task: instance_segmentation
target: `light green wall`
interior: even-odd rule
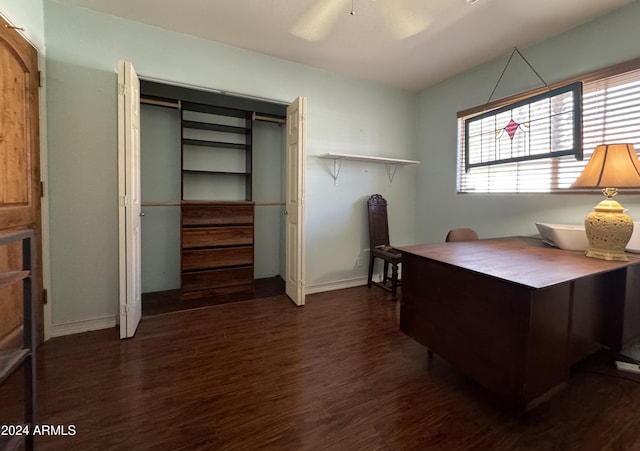
[[[50,182],[53,325],[61,325],[72,322],[112,317],[117,313],[118,283],[117,128],[116,66],[119,59],[129,60],[143,77],[285,101],[304,95],[308,99],[306,207],[306,282],[309,287],[366,276],[366,266],[355,266],[358,258],[367,247],[364,200],[372,193],[381,192],[390,202],[392,237],[399,245],[412,243],[414,238],[416,167],[400,168],[392,185],[388,182],[383,164],[345,163],[336,187],[327,168],[330,162],[314,157],[325,152],[340,152],[415,159],[414,98],[412,94],[357,79],[340,76],[294,63],[81,9],[44,1],[47,52],[47,108]]]
[[[23,29],[21,32],[36,48],[41,54],[45,52],[45,37],[43,5],[43,0],[3,0],[0,6],[0,14],[13,25]]]
[[[365,277],[368,245],[364,202],[370,194],[381,193],[389,202],[391,239],[396,245],[442,241],[449,227],[472,226],[483,236],[535,233],[534,221],[579,223],[600,197],[577,195],[456,195],[456,111],[486,102],[507,57],[453,78],[416,95],[336,74],[77,8],[44,1],[44,19],[47,50],[47,115],[50,181],[52,285],[53,323],[58,324],[115,316],[117,309],[118,277],[117,240],[117,183],[116,64],[119,59],[131,60],[141,76],[189,85],[214,88],[287,102],[300,95],[308,97],[306,205],[307,286],[311,288]],[[521,50],[548,83],[639,56],[637,22],[640,17],[638,2],[531,48]],[[391,184],[382,165],[344,162],[336,185],[331,177],[332,161],[315,157],[329,151],[422,160],[422,164],[400,168]],[[522,64],[513,63],[494,98],[502,97],[536,85],[538,81]],[[640,201],[633,195],[622,200],[634,219],[640,219]],[[361,256],[365,265],[356,266]]]
[[[507,61],[506,56],[502,59],[476,68],[424,91],[417,98],[417,131],[418,158],[426,162],[418,167],[417,191],[416,242],[443,242],[447,230],[454,227],[468,226],[476,229],[482,237],[490,237],[521,234],[528,235],[537,233],[534,222],[566,223],[579,224],[601,197],[590,195],[504,195],[456,194],[456,156],[457,134],[456,111],[486,103]],[[635,3],[530,48],[520,49],[527,59],[548,84],[640,56],[640,29],[637,25],[640,20],[640,3]],[[524,63],[515,56],[513,62],[508,69],[493,99],[542,85],[540,81]],[[635,221],[640,220],[640,196],[621,196],[621,201]]]

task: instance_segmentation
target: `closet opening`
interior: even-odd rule
[[[140,79],[141,125],[141,196],[142,200],[141,269],[143,316],[222,303],[270,297],[285,294],[285,269],[286,103],[178,86]]]

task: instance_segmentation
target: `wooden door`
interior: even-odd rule
[[[306,97],[298,97],[292,104],[287,107],[286,164],[287,177],[286,184],[286,260],[285,291],[295,304],[300,306],[305,304],[305,279],[304,224],[304,215],[305,185],[304,181],[306,152],[305,146],[306,142]]]
[[[120,312],[120,338],[129,338],[134,336],[142,314],[141,291],[141,234],[140,157],[140,83],[131,62],[119,61],[118,66],[118,149],[119,171],[119,234],[120,298],[119,302]]]
[[[42,341],[43,321],[41,302],[42,282],[41,233],[39,131],[38,101],[39,79],[37,51],[9,24],[0,17],[0,90],[2,97],[0,104],[0,230],[15,228],[32,228],[35,232],[36,260],[33,264],[36,284],[35,292],[37,323],[37,342]],[[22,325],[22,293],[20,283],[0,289],[0,349],[13,347],[21,341]],[[0,251],[0,271],[19,268],[22,264],[19,243]]]

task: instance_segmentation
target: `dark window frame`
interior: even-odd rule
[[[514,174],[511,178],[515,183],[512,188],[494,190],[489,184],[476,190],[467,177],[475,171],[466,172],[464,161],[465,155],[463,142],[465,138],[464,125],[464,119],[478,115],[493,109],[499,108],[537,94],[578,81],[582,81],[586,93],[587,83],[590,90],[594,83],[604,82],[608,79],[640,71],[640,57],[638,57],[569,77],[556,82],[478,105],[465,108],[457,111],[456,115],[458,124],[457,129],[457,138],[456,190],[458,194],[467,195],[498,195],[511,194],[515,195],[532,194],[557,195],[596,194],[601,191],[594,189],[574,189],[556,186],[559,177],[568,178],[559,171],[564,171],[562,161],[568,157],[552,158],[548,160],[551,164],[548,174],[553,181],[553,186],[548,189],[521,190],[520,185],[521,173],[518,165],[534,163],[532,162],[519,162],[503,165],[487,166],[483,168],[505,172],[502,168],[515,165]],[[583,148],[583,161],[572,160],[577,164],[583,165],[590,154],[590,145]],[[618,191],[627,194],[640,194],[640,190],[633,188],[623,188]],[[494,175],[488,174],[482,176],[495,180]],[[640,151],[640,138],[636,144],[636,149]],[[583,147],[586,137],[582,136],[582,143]],[[583,123],[583,134],[587,132]],[[583,122],[585,112],[583,109]]]
[[[466,119],[464,120],[465,134],[465,169],[467,172],[474,167],[478,167],[532,160],[550,158],[568,155],[574,155],[577,160],[583,160],[583,154],[581,142],[582,136],[582,82],[579,81],[556,88],[540,94],[533,95],[506,105]],[[573,144],[572,148],[540,154],[532,154],[521,156],[470,163],[470,144],[469,133],[470,125],[475,122],[480,121],[486,118],[496,116],[503,112],[510,111],[523,106],[528,105],[563,94],[569,92],[573,92],[573,109],[572,113],[573,129]]]

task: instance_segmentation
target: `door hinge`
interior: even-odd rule
[[[122,96],[126,95],[127,93],[126,85],[123,83],[119,83],[118,86],[118,94]]]
[[[38,87],[42,87],[43,86],[42,73],[41,71],[38,71]]]
[[[47,289],[43,289],[42,294],[42,302],[43,304],[47,304],[48,302],[48,293]]]
[[[120,196],[120,206],[123,207],[127,207],[128,205],[128,197],[129,196],[124,195]]]
[[[129,308],[128,304],[121,304],[121,314],[125,315],[129,312]]]

